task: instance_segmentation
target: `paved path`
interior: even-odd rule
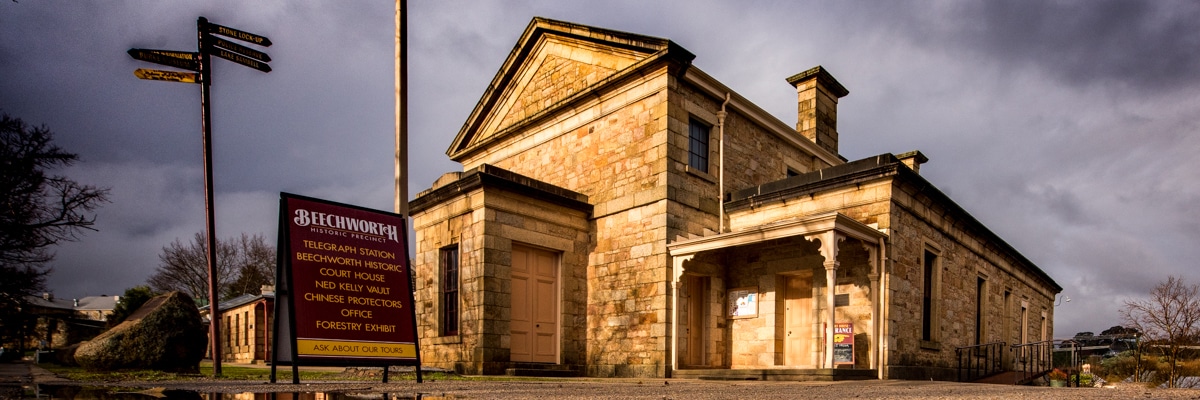
[[[518,399],[541,398],[570,399],[683,399],[690,400],[723,399],[915,398],[926,399],[1035,399],[1052,398],[1056,400],[1080,399],[1200,399],[1200,390],[1178,389],[1174,390],[1148,389],[1128,384],[1108,389],[1086,388],[1058,388],[921,381],[878,380],[830,382],[804,382],[708,381],[684,379],[572,379],[429,381],[419,384],[412,381],[395,380],[387,384],[377,381],[331,381],[311,382],[294,385],[287,383],[270,384],[262,381],[197,380],[146,382],[79,383],[59,378],[37,366],[26,363],[0,363],[0,399],[21,398],[31,384],[38,383],[44,395],[56,386],[76,387],[68,398],[78,398],[88,392],[78,390],[79,385],[106,385],[161,395],[172,390],[185,390],[203,393],[296,393],[388,393],[397,398],[436,397],[459,399]]]
[[[8,363],[0,362],[0,385],[18,385],[30,383],[32,380],[32,375],[28,364],[24,363]]]

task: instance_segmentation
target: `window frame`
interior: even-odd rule
[[[921,270],[921,309],[920,313],[921,323],[921,348],[940,351],[940,336],[941,288],[942,252],[940,248],[927,241],[923,247],[920,260]]]
[[[697,171],[709,174],[711,161],[711,136],[712,124],[693,116],[689,117],[688,130],[687,163],[688,167]],[[702,128],[703,138],[697,138],[698,128]]]
[[[439,312],[439,336],[455,336],[459,335],[461,323],[460,293],[461,273],[461,266],[459,250],[459,246],[456,244],[439,249],[439,299],[440,303]]]

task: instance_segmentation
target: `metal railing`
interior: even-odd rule
[[[1012,345],[1011,350],[1013,354],[1013,371],[1017,372],[1015,379],[1014,384],[1022,384],[1027,383],[1044,375],[1053,369],[1053,362],[1054,340],[1048,340],[1036,342]]]
[[[1005,371],[1003,364],[1004,353],[1008,348],[1005,342],[993,342],[956,348],[957,376],[959,382],[969,382]]]

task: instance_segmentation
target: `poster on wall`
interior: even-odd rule
[[[406,219],[400,215],[281,192],[277,282],[276,361],[285,364],[356,366],[420,365],[407,246]]]
[[[853,325],[850,323],[834,323],[833,352],[834,365],[855,364],[854,353],[854,340]]]
[[[758,311],[758,303],[757,288],[741,288],[730,290],[728,294],[729,304],[729,318],[749,317],[753,317],[757,315]]]

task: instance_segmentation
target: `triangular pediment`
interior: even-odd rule
[[[639,65],[657,54],[662,54],[673,45],[667,40],[535,17],[479,102],[447,152],[453,159],[512,131],[512,127],[552,111],[609,79]],[[687,53],[679,48],[678,53]]]

